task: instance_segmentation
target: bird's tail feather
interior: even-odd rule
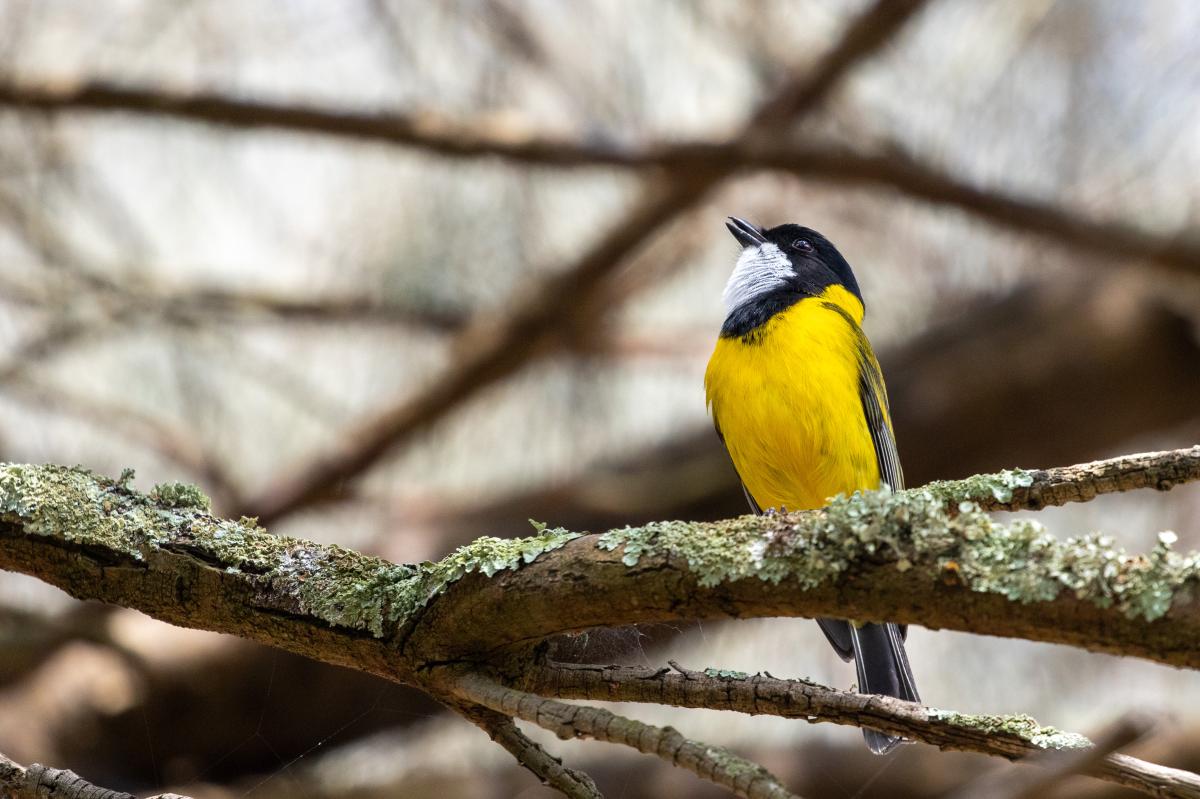
[[[886,695],[914,702],[920,701],[905,651],[903,635],[898,625],[869,623],[859,627],[849,624],[858,681],[858,688],[861,693]],[[871,751],[877,754],[886,754],[905,739],[864,728],[864,736]]]

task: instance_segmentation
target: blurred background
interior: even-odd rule
[[[830,0],[322,2],[0,0],[0,341],[0,460],[81,464],[109,475],[133,466],[139,488],[174,479],[201,484],[221,514],[261,515],[275,532],[337,543],[407,562],[434,559],[478,535],[526,535],[531,519],[592,531],[656,518],[720,519],[745,511],[734,475],[705,414],[701,375],[722,319],[721,290],[739,249],[722,224],[729,213],[770,225],[796,220],[827,233],[854,265],[868,304],[866,327],[884,366],[908,484],[1005,467],[1062,465],[1129,452],[1192,445],[1200,436],[1200,278],[1154,257],[1200,223],[1200,6],[1189,0],[932,1],[878,56],[855,66],[821,107],[778,136],[915,161],[968,184],[1054,206],[1069,216],[1143,230],[1146,255],[1107,253],[1103,226],[1078,239],[844,180],[744,171],[646,225],[601,280],[577,290],[568,279],[668,178],[623,167],[566,168],[347,136],[192,121],[135,108],[20,108],[13,94],[92,84],[343,114],[418,114],[430,130],[483,130],[508,141],[531,135],[606,150],[732,137],[775,86],[820,60],[863,4]],[[27,577],[0,574],[0,753],[73,770],[104,787],[218,797],[550,797],[478,730],[413,691],[222,636],[171,628],[134,613],[80,603]],[[1200,768],[1200,675],[1051,645],[913,629],[908,648],[926,703],[967,712],[1028,712],[1044,722],[1088,734],[1131,708],[1161,714],[1164,722],[1133,753],[1173,766]],[[802,796],[846,798],[942,796],[1003,763],[911,745],[886,760],[868,756],[857,729],[631,705],[622,711],[759,759]],[[855,679],[806,620],[760,620],[598,632],[577,643],[580,658],[805,676],[844,689]],[[1137,551],[1171,528],[1184,549],[1200,546],[1200,491],[1114,496],[1037,515],[1058,536],[1101,530]],[[721,796],[720,790],[654,760],[603,743],[547,743],[614,797]],[[1118,789],[1078,779],[1055,788],[1057,796],[1118,796]],[[525,336],[510,315],[539,302],[541,327]]]

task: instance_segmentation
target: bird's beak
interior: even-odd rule
[[[766,242],[765,237],[759,228],[746,221],[736,217],[729,217],[726,225],[729,230],[742,246],[747,248],[760,245]]]

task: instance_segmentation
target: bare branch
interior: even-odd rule
[[[424,389],[358,422],[338,437],[335,446],[290,469],[258,495],[250,498],[242,512],[271,523],[292,511],[336,493],[337,487],[371,467],[387,452],[482,390],[565,342],[559,334],[565,322],[588,312],[588,298],[600,291],[619,265],[658,229],[698,202],[736,166],[728,163],[715,169],[671,173],[666,179],[651,184],[637,204],[574,264],[553,274],[505,307],[504,313],[479,317],[460,334],[454,346],[453,365]],[[833,88],[851,66],[878,51],[923,4],[922,0],[879,0],[849,26],[845,35],[807,76],[794,77],[762,105],[739,137],[752,139],[812,110]],[[572,303],[563,303],[562,297],[572,297]]]
[[[713,670],[699,672],[678,668],[657,670],[643,667],[548,664],[527,669],[516,681],[526,691],[562,698],[644,702],[683,707],[717,709],[876,729],[947,750],[969,751],[1013,760],[1036,756],[1028,762],[1058,769],[1062,760],[1042,757],[1045,753],[1065,749],[1091,750],[1092,744],[1084,737],[1041,726],[1028,716],[975,716],[934,709],[888,697],[845,692],[803,680],[784,680],[761,674],[751,675]],[[1083,760],[1071,761],[1072,767],[1085,764],[1090,775],[1161,797],[1200,798],[1200,776],[1121,755],[1107,754],[1095,764]]]
[[[242,128],[267,127],[385,141],[457,157],[493,156],[524,163],[564,167],[597,166],[663,170],[668,176],[693,175],[717,181],[740,169],[784,170],[804,178],[887,187],[924,201],[957,208],[1009,229],[1043,235],[1058,242],[1112,258],[1148,259],[1168,267],[1195,273],[1200,266],[1200,243],[1194,233],[1167,237],[1112,219],[1090,219],[1052,204],[970,184],[891,148],[883,153],[863,153],[824,144],[785,141],[747,131],[740,139],[728,143],[708,142],[639,146],[598,145],[543,137],[511,121],[453,122],[433,114],[397,115],[357,114],[317,108],[241,101],[218,95],[188,95],[107,85],[33,87],[0,84],[0,104],[47,111],[84,109],[154,114]],[[780,113],[804,114],[825,97],[850,60],[870,54],[859,47],[877,46],[891,34],[895,17],[912,13],[905,3],[884,4],[882,11],[893,16],[885,26],[868,14],[848,31],[846,45],[833,51],[807,81],[793,83],[761,108],[755,118],[760,124],[780,121]]]
[[[601,708],[567,704],[505,687],[477,674],[466,674],[453,680],[449,688],[461,697],[506,715],[526,720],[551,731],[563,739],[587,737],[632,747],[643,753],[656,755],[672,765],[684,768],[731,791],[744,799],[798,799],[764,768],[723,748],[688,739],[670,727],[658,727],[622,717]]]
[[[1200,269],[1200,238],[1195,231],[1167,237],[1132,226],[1120,220],[1091,220],[1054,205],[992,189],[981,188],[894,151],[881,154],[867,154],[821,145],[803,146],[757,140],[736,145],[739,151],[722,153],[719,146],[706,156],[699,147],[691,153],[664,154],[660,162],[718,159],[733,159],[743,166],[789,171],[801,177],[887,187],[921,200],[962,210],[1008,229],[1042,235],[1067,245],[1111,258],[1147,259],[1169,268],[1196,274]]]
[[[545,784],[554,788],[570,799],[604,799],[593,781],[586,773],[563,766],[561,760],[551,755],[541,746],[527,737],[516,725],[510,716],[484,707],[461,707],[455,707],[459,712],[486,732],[492,740],[499,744]]]
[[[1178,799],[1200,799],[1200,777],[1193,773],[1144,761],[1123,754],[1112,754],[1107,757],[1093,774],[1105,780],[1119,783],[1157,797],[1178,797]]]
[[[241,129],[269,128],[343,137],[415,147],[443,155],[459,157],[498,156],[521,162],[562,166],[602,163],[637,163],[621,149],[550,139],[508,119],[478,119],[464,124],[430,112],[411,114],[371,114],[332,111],[322,107],[278,104],[241,100],[218,94],[175,94],[155,89],[125,88],[102,83],[29,86],[0,83],[0,104],[47,112],[73,109],[148,114]],[[924,0],[892,0],[877,3],[848,26],[840,42],[806,76],[788,83],[755,113],[752,127],[780,125],[817,107],[852,67],[877,53],[924,4]]]
[[[272,129],[339,137],[411,147],[450,157],[497,156],[521,162],[555,166],[570,166],[621,158],[619,150],[595,146],[583,148],[573,141],[549,139],[507,117],[479,118],[465,122],[429,112],[403,114],[338,111],[323,107],[235,99],[227,95],[208,93],[174,93],[157,89],[125,87],[99,82],[90,84],[57,83],[40,85],[0,84],[0,105],[47,112],[82,110],[150,115],[237,129]]]

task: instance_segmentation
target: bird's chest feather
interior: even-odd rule
[[[824,298],[806,298],[780,313],[746,337],[719,339],[705,376],[707,399],[727,448],[742,480],[760,508],[783,507],[793,510],[821,507],[835,494],[879,486],[879,471],[859,392],[860,348],[864,340],[856,327]]]

